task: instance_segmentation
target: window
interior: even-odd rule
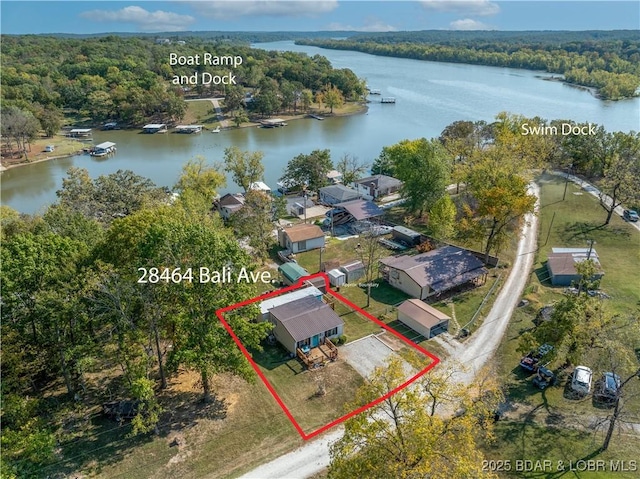
[[[300,348],[304,347],[305,346],[310,346],[310,338],[307,338],[307,339],[300,341],[297,343],[297,347]]]
[[[298,251],[302,251],[306,250],[306,240],[301,240],[303,241],[298,241]]]
[[[338,331],[338,327],[334,328],[325,332],[325,337],[329,337],[337,335]]]

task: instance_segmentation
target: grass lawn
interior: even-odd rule
[[[640,450],[640,438],[629,436],[618,436],[613,438],[609,450],[603,453],[597,453],[603,438],[601,433],[561,429],[551,424],[540,424],[530,421],[517,422],[513,421],[501,421],[496,424],[497,441],[490,445],[485,445],[484,449],[487,459],[508,462],[512,471],[500,473],[498,477],[537,478],[569,478],[592,479],[623,478],[628,479],[637,478],[640,465],[638,458],[638,450]],[[517,461],[533,460],[533,464],[527,468],[531,470],[536,461],[550,461],[543,470],[516,471]],[[600,470],[591,472],[580,470],[585,468],[586,463],[577,463],[582,460],[602,461]],[[627,472],[612,471],[612,467],[617,461],[624,462]],[[631,469],[631,461],[636,461],[636,468]]]
[[[219,123],[212,102],[208,100],[187,101],[187,110],[184,117],[181,122],[181,124],[202,124],[207,128],[215,128]]]
[[[303,429],[308,433],[338,418],[347,412],[346,404],[354,399],[356,390],[363,384],[363,378],[350,366],[340,359],[316,370],[307,370],[303,364],[297,358],[291,359],[288,352],[279,345],[266,347],[262,353],[254,353],[253,357],[282,400]],[[325,394],[319,396],[318,392],[321,385],[325,388]]]
[[[587,247],[586,239],[596,239],[595,247],[605,273],[600,287],[613,297],[605,302],[613,311],[625,314],[637,311],[640,298],[638,293],[636,267],[639,249],[640,234],[617,216],[613,216],[610,225],[602,227],[606,214],[596,199],[569,183],[565,201],[562,201],[565,181],[553,176],[542,176],[541,181],[541,199],[539,249],[524,297],[531,301],[529,305],[516,309],[499,350],[496,361],[508,398],[520,414],[531,414],[532,425],[519,425],[523,432],[518,439],[521,449],[531,456],[537,444],[544,444],[545,433],[535,429],[535,424],[546,424],[555,420],[555,426],[562,429],[562,433],[552,431],[554,438],[549,438],[550,452],[554,457],[561,455],[565,442],[574,459],[579,459],[593,451],[595,446],[587,444],[589,440],[576,437],[576,451],[568,447],[576,425],[585,425],[608,416],[612,411],[594,401],[591,395],[581,399],[572,398],[567,384],[572,369],[557,371],[558,364],[551,364],[558,374],[558,384],[542,392],[534,388],[531,383],[532,375],[524,374],[519,365],[521,354],[516,351],[520,335],[534,328],[533,320],[538,309],[562,298],[563,287],[552,287],[547,277],[545,261],[552,247]],[[627,421],[640,422],[640,384],[636,381],[628,385],[630,390],[624,405]],[[618,340],[631,346],[638,340],[622,330]],[[514,431],[499,431],[499,441],[504,441],[504,448],[512,447],[513,439],[502,435]],[[588,366],[597,358],[598,350],[591,350],[584,364]],[[606,475],[589,475],[581,473],[579,477],[614,477]],[[594,383],[604,371],[594,370]],[[623,453],[614,459],[625,459]],[[626,477],[618,472],[615,477]],[[619,438],[620,442],[629,440],[625,438]]]
[[[541,178],[541,197],[539,249],[534,267],[536,274],[531,279],[529,287],[530,299],[539,303],[546,303],[558,298],[564,288],[556,288],[551,286],[546,268],[546,259],[552,247],[588,247],[588,240],[595,240],[594,248],[597,252],[605,274],[601,282],[601,289],[613,297],[609,304],[617,312],[637,310],[640,305],[637,277],[637,265],[640,258],[640,233],[617,215],[613,215],[609,225],[603,226],[607,214],[599,204],[598,200],[571,182],[568,186],[566,198],[563,202],[564,180],[559,177],[546,175]]]
[[[216,393],[216,400],[209,404],[200,403],[201,389],[198,374],[183,372],[169,383],[169,394],[164,396],[163,405],[165,409],[160,421],[160,434],[129,439],[130,426],[127,422],[122,426],[99,415],[91,420],[89,435],[64,445],[62,451],[64,459],[45,471],[53,477],[90,477],[117,479],[139,479],[157,477],[202,478],[236,477],[259,465],[302,445],[303,441],[279,406],[257,376],[254,384],[226,374],[215,377],[212,390]]]

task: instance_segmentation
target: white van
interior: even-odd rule
[[[47,152],[53,152],[55,150],[55,146],[53,145],[48,145],[46,146],[44,151]]]
[[[571,386],[572,390],[582,395],[586,395],[590,392],[591,388],[592,371],[590,368],[583,366],[577,366],[574,371],[572,377]]]

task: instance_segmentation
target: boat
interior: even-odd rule
[[[216,127],[216,128],[211,130],[211,133],[218,133],[222,130],[220,130],[220,126]]]
[[[381,95],[381,90],[377,89],[371,89],[369,92],[370,95]]]

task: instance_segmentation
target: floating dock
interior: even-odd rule
[[[264,128],[274,128],[278,127],[287,126],[287,123],[282,119],[277,118],[273,119],[269,119],[261,121],[261,126]]]
[[[392,97],[384,97],[382,98],[381,99],[381,103],[394,104],[396,103],[396,98]]]
[[[90,155],[94,157],[102,157],[107,156],[116,152],[116,143],[107,141],[95,146],[90,152]]]
[[[143,127],[143,132],[149,134],[162,133],[166,133],[168,130],[166,124],[148,124],[144,126]]]
[[[175,129],[177,133],[188,134],[199,133],[203,130],[203,125],[178,125]]]

